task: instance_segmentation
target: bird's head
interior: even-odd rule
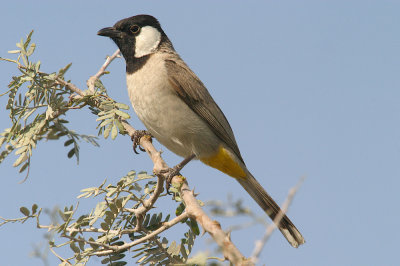
[[[166,43],[170,43],[160,24],[157,19],[149,15],[139,15],[120,20],[114,26],[101,29],[97,34],[101,36],[109,37],[116,43],[120,50],[126,61],[134,60],[135,58],[139,58],[150,55],[158,50],[161,44]]]

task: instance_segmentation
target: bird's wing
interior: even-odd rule
[[[229,123],[221,110],[215,102],[202,82],[179,57],[174,60],[167,59],[165,63],[170,83],[175,90],[178,96],[196,113],[203,119],[206,121],[212,130],[228,147],[232,149],[239,159],[244,163],[242,158],[233,133]]]

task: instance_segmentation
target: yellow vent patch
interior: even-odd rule
[[[229,152],[223,147],[221,145],[217,153],[213,156],[205,158],[205,157],[198,159],[204,163],[225,173],[235,178],[242,178],[246,177],[246,173],[242,167],[234,160]]]

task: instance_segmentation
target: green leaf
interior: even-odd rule
[[[117,136],[118,134],[118,130],[116,125],[114,124],[113,124],[111,132],[111,137],[113,141]]]
[[[123,261],[119,261],[117,262],[113,262],[109,265],[112,266],[122,266],[127,265],[127,262]]]
[[[16,155],[18,155],[24,152],[26,152],[26,151],[28,148],[28,146],[24,146],[22,147],[15,152]]]
[[[32,55],[36,47],[36,44],[34,43],[33,42],[27,52],[27,56],[28,56]]]
[[[183,213],[183,212],[185,209],[185,205],[181,202],[178,206],[175,212],[176,216],[178,216]]]
[[[23,166],[19,169],[19,173],[21,173],[25,170],[27,170],[25,169],[29,166],[29,162],[26,162],[26,163],[22,165]]]
[[[33,204],[31,210],[32,208],[32,214],[35,214],[38,208],[38,205],[37,204]]]
[[[21,154],[19,158],[14,162],[13,167],[16,167],[20,165],[20,164],[28,159],[27,153],[22,153],[24,154]]]
[[[106,128],[103,133],[104,138],[107,139],[111,130],[113,126],[113,124],[109,124]]]
[[[129,119],[130,117],[130,115],[124,112],[117,109],[116,111],[115,109],[115,113],[121,117],[125,119]]]
[[[20,212],[26,216],[29,216],[30,215],[30,211],[25,207],[21,207],[20,210]]]
[[[73,63],[69,63],[68,65],[61,69],[60,69],[58,73],[59,73],[59,76],[64,76],[64,75],[68,70],[71,66],[72,64]]]
[[[199,235],[200,233],[200,231],[197,223],[196,220],[190,218],[190,227],[195,235]]]
[[[7,52],[11,54],[20,53],[20,50],[11,50]]]
[[[72,158],[74,155],[76,151],[74,147],[73,149],[70,150],[67,155],[68,158]]]
[[[124,127],[120,121],[118,120],[114,120],[116,125],[117,125],[118,129],[120,133],[121,134],[125,134],[125,132],[126,132]]]
[[[114,215],[118,214],[118,209],[116,205],[111,203],[110,202],[109,207],[112,213],[116,214]]]
[[[125,104],[121,103],[115,103],[115,106],[119,108],[120,109],[128,110],[129,108],[129,106]]]
[[[110,262],[110,258],[108,257],[102,260],[101,261],[102,264],[106,264]]]
[[[74,142],[74,139],[71,139],[67,140],[64,144],[64,146],[68,146]]]
[[[72,243],[71,242],[70,247],[75,253],[80,253],[80,249],[74,244],[76,243]]]
[[[106,119],[114,117],[114,113],[113,112],[109,112],[105,115],[101,116],[96,119],[96,121],[100,121]]]
[[[100,123],[98,127],[102,127],[105,126],[113,121],[113,119],[106,119],[108,120],[104,120],[104,121]]]
[[[101,223],[100,226],[103,230],[108,231],[109,229],[109,225],[108,227],[107,223]]]

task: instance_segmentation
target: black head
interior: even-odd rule
[[[172,49],[173,48],[168,38],[162,29],[160,24],[157,19],[149,15],[137,15],[118,21],[114,26],[101,29],[97,34],[101,36],[106,36],[111,38],[118,46],[128,65],[135,61],[143,61],[150,55],[158,50],[162,45],[166,45]]]

